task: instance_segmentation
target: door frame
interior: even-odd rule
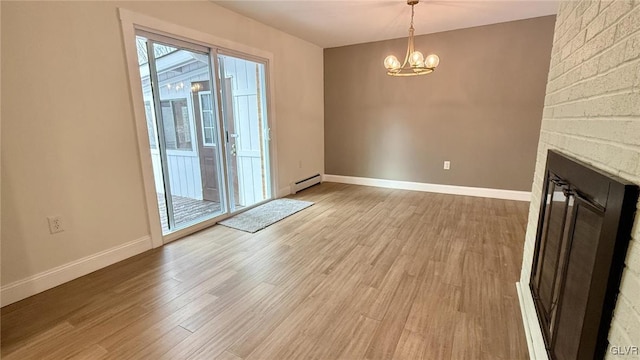
[[[155,248],[213,225],[224,218],[232,215],[228,213],[223,215],[174,232],[163,236],[158,208],[148,133],[142,88],[137,55],[136,40],[136,31],[140,30],[210,48],[213,52],[221,50],[227,52],[237,53],[249,58],[253,57],[265,63],[265,84],[268,97],[266,101],[268,122],[270,131],[269,152],[271,187],[272,199],[277,197],[278,170],[276,110],[274,78],[272,74],[275,70],[274,55],[270,52],[258,49],[197,30],[162,20],[123,8],[118,8],[127,65],[128,76],[131,93],[131,104],[136,128],[138,148],[142,175],[151,242],[152,247]],[[263,201],[251,207],[242,209],[244,211],[264,203]],[[211,71],[216,71],[215,66]]]

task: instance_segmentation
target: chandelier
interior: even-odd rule
[[[384,65],[387,70],[387,74],[391,76],[413,76],[429,74],[435,70],[439,63],[439,57],[434,54],[429,55],[425,58],[421,52],[414,49],[414,29],[413,25],[414,11],[414,7],[420,0],[407,0],[407,4],[411,6],[411,21],[409,29],[409,34],[407,51],[403,64],[400,63],[396,56],[392,55],[387,56],[384,61]]]

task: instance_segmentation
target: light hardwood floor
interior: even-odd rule
[[[221,226],[217,226],[114,265],[2,309],[1,358],[7,359],[299,359],[527,359],[527,351],[515,287],[519,275],[528,203],[325,183],[294,196],[317,204],[253,235]]]

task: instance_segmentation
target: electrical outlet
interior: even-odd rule
[[[58,233],[64,231],[62,220],[61,216],[49,216],[51,217],[47,217],[49,226],[50,234],[53,234]]]
[[[444,161],[444,168],[445,170],[449,170],[450,168],[450,161]]]

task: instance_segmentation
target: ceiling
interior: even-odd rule
[[[384,1],[368,0],[350,1],[334,0],[316,1],[312,0],[282,1],[263,0],[253,1],[235,0],[237,1],[212,1],[216,4],[313,43],[324,48],[334,47],[403,37],[407,36],[410,18],[410,9],[405,0]],[[558,0],[509,0],[505,1],[477,0],[458,1],[454,0],[422,0],[415,8],[415,33],[418,35],[516,20],[556,14],[558,4]]]

